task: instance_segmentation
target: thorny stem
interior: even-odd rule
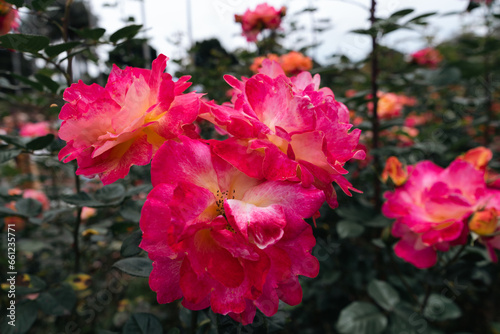
[[[373,108],[372,123],[372,130],[373,134],[372,143],[372,149],[376,151],[373,155],[373,164],[376,174],[374,180],[374,190],[375,210],[380,211],[382,205],[381,200],[381,185],[378,176],[381,172],[379,156],[377,152],[376,152],[379,147],[379,128],[378,105],[378,85],[377,81],[378,73],[378,54],[377,33],[375,32],[371,34],[372,42],[371,69],[371,88]],[[370,17],[371,27],[373,28],[376,21],[375,13],[376,5],[376,0],[371,0]]]

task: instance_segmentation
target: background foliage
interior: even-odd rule
[[[440,255],[437,266],[422,271],[396,257],[392,248],[395,240],[390,233],[391,221],[379,213],[383,192],[393,188],[379,181],[382,163],[393,154],[408,165],[427,158],[444,167],[468,149],[481,145],[489,146],[495,154],[490,167],[499,171],[500,59],[500,9],[497,3],[489,7],[471,4],[467,10],[484,11],[485,34],[464,33],[435,46],[445,57],[437,69],[424,68],[408,61],[408,56],[384,46],[384,36],[400,29],[421,29],[435,13],[414,16],[411,9],[399,11],[387,17],[373,17],[371,28],[352,32],[373,37],[377,49],[363,60],[354,61],[344,54],[336,54],[330,64],[313,63],[312,73],[320,73],[323,86],[332,88],[338,100],[343,101],[357,118],[369,156],[365,161],[349,163],[349,180],[363,192],[350,198],[339,192],[340,208],[333,210],[324,205],[314,233],[318,241],[313,253],[321,262],[320,275],[314,279],[301,279],[304,290],[303,303],[293,307],[283,304],[275,316],[268,318],[258,313],[254,324],[242,327],[230,319],[207,310],[192,312],[175,303],[159,305],[147,282],[152,263],[138,246],[141,236],[138,224],[142,205],[151,187],[148,167],[134,166],[126,179],[105,187],[97,180],[74,178],[75,165],[58,162],[57,153],[64,145],[57,136],[58,113],[63,103],[62,93],[71,83],[81,79],[88,84],[105,82],[107,73],[91,77],[87,69],[101,60],[96,50],[107,44],[108,65],[144,67],[144,55],[153,60],[157,53],[145,40],[136,37],[143,27],[130,22],[117,31],[108,31],[100,27],[83,1],[35,0],[25,4],[22,0],[10,0],[14,5],[28,9],[19,33],[0,36],[0,110],[2,118],[0,155],[1,167],[0,205],[2,252],[0,259],[0,276],[2,283],[8,279],[5,224],[16,223],[16,273],[17,325],[14,329],[6,324],[7,284],[0,293],[2,333],[259,333],[500,333],[500,278],[498,265],[489,261],[483,247],[471,245]],[[270,53],[283,54],[289,51],[280,44],[284,38],[300,38],[301,28],[292,22],[292,30],[265,35],[253,52],[247,49],[225,50],[217,39],[198,41],[189,49],[189,58],[172,60],[179,65],[176,76],[191,75],[196,89],[220,103],[229,100],[223,74],[251,76],[250,66],[255,58]],[[416,104],[404,108],[401,116],[375,123],[370,114],[368,96],[373,89],[374,71],[379,90],[415,98]],[[47,135],[33,137],[20,136],[20,126],[30,122],[49,122],[51,129]],[[427,122],[416,126],[417,135],[410,135],[402,128],[409,115],[425,117]],[[24,195],[31,188],[48,196],[49,208],[43,208],[40,201]],[[200,121],[203,137],[219,136],[210,127]],[[316,31],[319,35],[329,24],[327,17]],[[306,8],[300,15],[306,15],[316,8]],[[307,52],[313,44],[296,51]]]

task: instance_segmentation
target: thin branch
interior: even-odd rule
[[[378,75],[378,47],[377,34],[372,32],[372,44],[371,67],[371,88],[373,109],[372,122],[372,131],[373,135],[372,142],[372,149],[376,151],[379,147],[379,128],[378,103],[378,81],[377,83]],[[380,158],[377,151],[373,156],[373,164],[376,174],[374,180],[374,192],[375,210],[380,211],[382,206],[381,197],[381,184],[378,176],[381,172],[380,163]],[[375,12],[376,8],[376,0],[371,0],[370,17],[371,27],[373,28],[376,22]]]

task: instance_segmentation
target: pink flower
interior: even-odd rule
[[[243,15],[235,15],[235,21],[241,23],[243,32],[242,35],[246,37],[248,42],[256,42],[258,34],[265,29],[269,29],[273,30],[278,29],[281,23],[281,19],[286,13],[286,7],[282,7],[279,11],[265,3],[258,5],[254,11],[247,9]]]
[[[181,136],[179,141],[168,141],[159,150],[152,163],[152,181],[154,188],[150,193],[142,211],[140,226],[144,234],[140,245],[154,262],[149,281],[152,290],[157,291],[158,303],[168,303],[180,298],[185,307],[194,310],[200,310],[210,306],[214,312],[229,315],[244,324],[252,323],[257,307],[268,317],[276,313],[280,299],[291,305],[297,305],[302,299],[302,290],[298,281],[298,275],[314,277],[318,274],[319,262],[310,254],[315,242],[311,227],[302,219],[314,215],[324,201],[324,193],[314,188],[306,188],[297,183],[259,180],[245,175],[211,152],[214,141],[201,142]]]
[[[20,132],[20,136],[27,137],[37,137],[46,135],[50,133],[51,133],[50,124],[49,122],[39,122],[35,123],[26,123],[21,127]]]
[[[465,244],[467,236],[467,219],[474,212],[488,204],[495,195],[486,186],[483,173],[467,162],[456,160],[450,164],[449,168],[444,169],[426,160],[408,168],[408,178],[406,183],[394,191],[385,193],[386,201],[383,206],[382,211],[387,217],[396,219],[392,229],[392,235],[402,239],[395,245],[395,254],[419,268],[427,268],[432,266],[437,262],[436,250],[447,251],[451,245]]]
[[[5,0],[0,0],[0,35],[4,35],[8,33],[12,30],[16,31],[19,27],[20,23],[19,22],[19,15],[18,10],[14,8],[11,4],[4,1]]]
[[[176,138],[187,130],[193,134],[191,123],[196,119],[199,108],[199,94],[194,93],[182,94],[190,85],[188,77],[181,77],[177,82],[173,81],[171,75],[164,73],[167,57],[161,54],[153,63],[151,70],[129,67],[122,70],[114,66],[109,76],[108,82],[104,88],[96,84],[88,86],[81,82],[71,85],[64,93],[64,98],[68,103],[63,106],[59,117],[64,121],[59,131],[60,138],[67,141],[67,145],[59,152],[59,158],[66,162],[76,158],[78,163],[77,175],[93,176],[98,174],[104,184],[109,184],[126,176],[132,165],[146,165],[165,140]]]
[[[319,88],[320,78],[317,74],[313,78],[309,72],[303,72],[296,77],[288,78],[277,62],[264,61],[262,71],[249,79],[245,78],[240,81],[226,74],[225,79],[235,90],[231,105],[218,106],[212,103],[206,105],[200,117],[207,119],[233,136],[227,140],[214,144],[214,151],[221,157],[249,176],[271,180],[280,180],[301,181],[306,188],[312,184],[325,192],[328,204],[333,207],[337,206],[336,194],[331,182],[336,182],[346,194],[351,195],[350,190],[355,190],[344,177],[347,172],[342,166],[350,159],[363,159],[366,152],[357,149],[360,131],[356,129],[350,132],[349,111],[343,104],[335,100],[333,93],[329,88]]]
[[[436,68],[443,59],[443,57],[441,53],[437,50],[429,47],[430,48],[425,48],[416,52],[411,55],[412,61],[413,61],[419,65],[421,65],[430,68]]]

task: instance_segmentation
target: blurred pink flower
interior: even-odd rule
[[[12,4],[8,3],[3,0],[0,0],[0,35],[4,35],[8,33],[12,30],[18,31],[17,30],[20,24],[19,21],[20,20],[18,10],[14,8]]]
[[[109,184],[126,176],[132,165],[146,165],[164,141],[175,138],[184,133],[187,127],[190,133],[194,133],[191,123],[196,119],[199,109],[199,94],[194,93],[182,94],[191,84],[187,82],[190,78],[186,76],[174,82],[170,74],[164,72],[168,57],[161,55],[152,63],[152,70],[128,67],[123,70],[114,65],[105,88],[95,84],[88,86],[81,81],[66,89],[63,96],[67,102],[61,110],[60,117],[63,121],[59,133],[60,138],[67,141],[67,145],[59,152],[59,159],[67,162],[76,158],[79,166],[76,174],[91,177],[98,174],[104,184]]]
[[[21,128],[19,134],[24,137],[37,137],[46,135],[50,133],[51,133],[50,124],[49,122],[38,122],[36,123],[25,123]]]
[[[399,187],[393,192],[386,192],[384,196],[387,200],[383,206],[382,211],[385,216],[396,219],[392,229],[392,235],[402,239],[395,245],[395,254],[419,268],[427,268],[433,266],[437,261],[436,250],[447,251],[450,246],[465,243],[468,237],[467,220],[471,214],[487,205],[499,195],[487,188],[484,179],[484,173],[475,169],[474,166],[464,161],[455,160],[445,170],[429,161],[423,161],[408,167],[408,180],[403,186]]]
[[[245,175],[213,153],[211,148],[215,141],[202,142],[181,136],[179,141],[167,141],[152,160],[152,182],[154,187],[143,207],[140,224],[143,236],[140,246],[154,262],[149,281],[152,290],[156,291],[158,303],[169,303],[181,297],[183,306],[192,310],[199,310],[210,306],[215,313],[227,314],[244,324],[252,323],[257,307],[267,316],[271,316],[277,312],[280,299],[291,305],[299,304],[303,296],[297,275],[315,277],[318,273],[320,262],[310,254],[315,242],[311,227],[303,219],[314,215],[325,200],[322,192],[312,187],[307,188],[298,183],[259,180]]]
[[[430,48],[425,48],[416,52],[411,55],[412,61],[413,61],[418,64],[429,68],[436,68],[443,59],[443,57],[441,53],[437,50],[429,47]]]
[[[246,37],[248,42],[256,42],[258,34],[265,29],[269,29],[273,30],[278,29],[281,23],[281,19],[286,13],[286,7],[281,7],[281,9],[277,10],[273,7],[268,5],[266,2],[258,5],[254,11],[247,9],[243,15],[235,15],[235,21],[241,23],[243,32],[242,35]]]
[[[307,187],[312,185],[324,191],[329,205],[335,208],[338,204],[332,182],[336,182],[346,194],[351,195],[350,190],[355,190],[343,175],[349,172],[342,167],[349,159],[364,159],[365,151],[357,149],[360,133],[358,129],[351,131],[352,126],[349,122],[349,112],[345,105],[335,100],[333,93],[329,88],[319,88],[320,82],[319,74],[312,77],[309,72],[302,72],[297,77],[288,78],[279,64],[265,60],[259,74],[240,80],[226,74],[225,79],[235,90],[231,104],[219,106],[209,102],[200,117],[209,120],[232,136],[228,139],[214,144],[214,150],[221,157],[248,175],[269,180],[281,180],[300,181]]]

